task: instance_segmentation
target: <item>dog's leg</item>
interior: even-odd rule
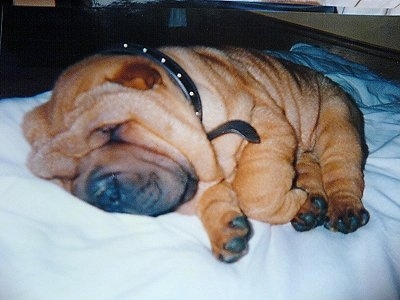
[[[322,175],[318,157],[312,152],[303,152],[298,155],[296,163],[296,186],[304,190],[308,193],[308,198],[295,217],[291,222],[294,228],[298,231],[306,231],[324,224],[328,206],[326,200],[326,196],[322,182]]]
[[[252,124],[257,130],[261,138],[261,144],[249,144],[244,148],[238,164],[237,172],[233,184],[234,188],[237,193],[241,209],[248,217],[265,222],[276,224],[287,223],[292,219],[306,200],[307,196],[306,192],[293,186],[293,182],[295,175],[294,164],[294,157],[297,147],[297,140],[293,130],[283,114],[279,112],[272,112],[270,109],[258,107],[253,113],[253,120]]]
[[[229,183],[224,181],[206,189],[198,203],[197,211],[209,236],[213,253],[219,259],[225,262],[235,262],[248,252],[248,243],[251,233],[251,229],[250,224],[239,208],[236,196]]]
[[[327,220],[325,225],[328,229],[345,233],[353,232],[358,228],[366,224],[369,219],[369,214],[365,209],[361,201],[364,187],[363,170],[363,152],[360,134],[352,120],[355,113],[350,107],[342,101],[330,101],[325,103],[321,111],[317,142],[315,147],[315,151],[319,158],[322,172],[322,179],[328,202]]]

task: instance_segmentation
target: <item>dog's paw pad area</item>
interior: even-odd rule
[[[352,209],[343,214],[339,214],[335,217],[331,216],[327,219],[324,225],[326,228],[332,231],[337,231],[345,234],[353,232],[368,223],[370,216],[367,210],[364,208],[355,213]]]
[[[245,255],[248,251],[248,243],[252,233],[251,225],[246,216],[240,215],[233,218],[228,223],[226,228],[224,232],[225,237],[223,238],[224,242],[220,245],[222,246],[217,256],[220,260],[224,262],[229,263],[235,262]]]
[[[234,229],[245,229],[249,230],[250,228],[249,222],[245,216],[239,216],[235,218],[230,222],[230,227],[232,227]]]
[[[321,213],[326,213],[328,208],[328,205],[326,201],[323,197],[320,196],[316,196],[311,198],[311,202],[315,209]]]
[[[247,254],[248,250],[248,239],[245,237],[235,237],[225,244],[223,248],[225,249],[224,254],[220,254],[219,257],[220,260],[226,263],[232,263],[237,261],[246,254]]]
[[[236,253],[240,253],[247,248],[247,239],[243,237],[237,237],[235,238],[234,238],[224,245],[224,249],[230,251],[228,252]]]
[[[306,204],[306,205],[301,208],[299,212],[291,222],[291,223],[295,230],[301,232],[310,230],[318,226],[323,225],[326,221],[326,216],[328,205],[324,197],[318,196],[314,196],[309,198],[310,199]]]

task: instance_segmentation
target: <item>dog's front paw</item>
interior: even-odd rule
[[[310,230],[316,227],[324,224],[326,220],[326,216],[328,208],[328,205],[324,197],[320,196],[309,196],[305,203],[300,209],[296,216],[292,219],[291,223],[295,230],[302,232]]]
[[[214,254],[218,257],[218,259],[224,262],[229,263],[235,262],[245,255],[248,251],[248,244],[252,231],[250,223],[244,215],[235,215],[228,219],[228,220],[217,234],[217,236],[213,238],[212,242],[212,246]]]
[[[248,251],[248,243],[252,233],[251,225],[246,216],[240,209],[235,193],[227,182],[223,181],[207,189],[202,196],[197,205],[197,211],[208,234],[210,241],[212,251],[215,257],[224,262],[229,263],[235,262],[245,255]]]
[[[327,215],[327,219],[324,225],[326,228],[332,231],[336,231],[347,234],[355,231],[359,228],[367,224],[369,220],[370,216],[368,211],[361,205],[354,207],[350,206],[346,206],[342,207],[341,206],[337,206],[329,210]]]

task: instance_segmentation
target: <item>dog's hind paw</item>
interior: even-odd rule
[[[307,231],[324,224],[326,221],[326,216],[328,208],[327,202],[323,197],[319,196],[310,196],[309,199],[303,206],[292,220],[291,223],[295,230],[302,232],[303,231]]]
[[[369,213],[366,209],[363,208],[359,209],[348,209],[341,213],[338,211],[332,211],[329,215],[324,225],[324,227],[332,231],[336,231],[347,234],[356,231],[360,227],[365,226],[368,222],[370,217]]]

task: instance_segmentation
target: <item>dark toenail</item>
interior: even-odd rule
[[[311,213],[304,213],[302,214],[298,217],[308,225],[312,225],[315,221],[315,215]]]
[[[340,232],[341,232],[345,234],[349,233],[349,229],[347,228],[346,223],[343,219],[344,218],[339,218],[337,222],[337,223],[336,229]]]
[[[224,245],[224,249],[229,251],[231,252],[238,253],[242,251],[246,248],[247,244],[247,242],[244,238],[240,237],[236,237],[229,241],[228,243]]]
[[[326,200],[323,197],[319,196],[315,196],[317,197],[313,197],[311,201],[314,206],[318,209],[322,211],[326,211],[328,207]]]
[[[351,212],[349,213],[348,214],[348,219],[349,227],[349,231],[352,232],[356,230],[359,226],[359,222],[357,217]]]
[[[247,229],[249,227],[247,218],[244,216],[238,216],[230,222],[230,226],[233,228],[242,229]]]
[[[363,209],[360,211],[361,217],[361,224],[362,226],[368,223],[370,216],[369,212],[365,209]]]
[[[312,229],[312,227],[308,225],[303,224],[296,221],[292,221],[291,223],[295,230],[299,232],[310,231],[308,230]]]

